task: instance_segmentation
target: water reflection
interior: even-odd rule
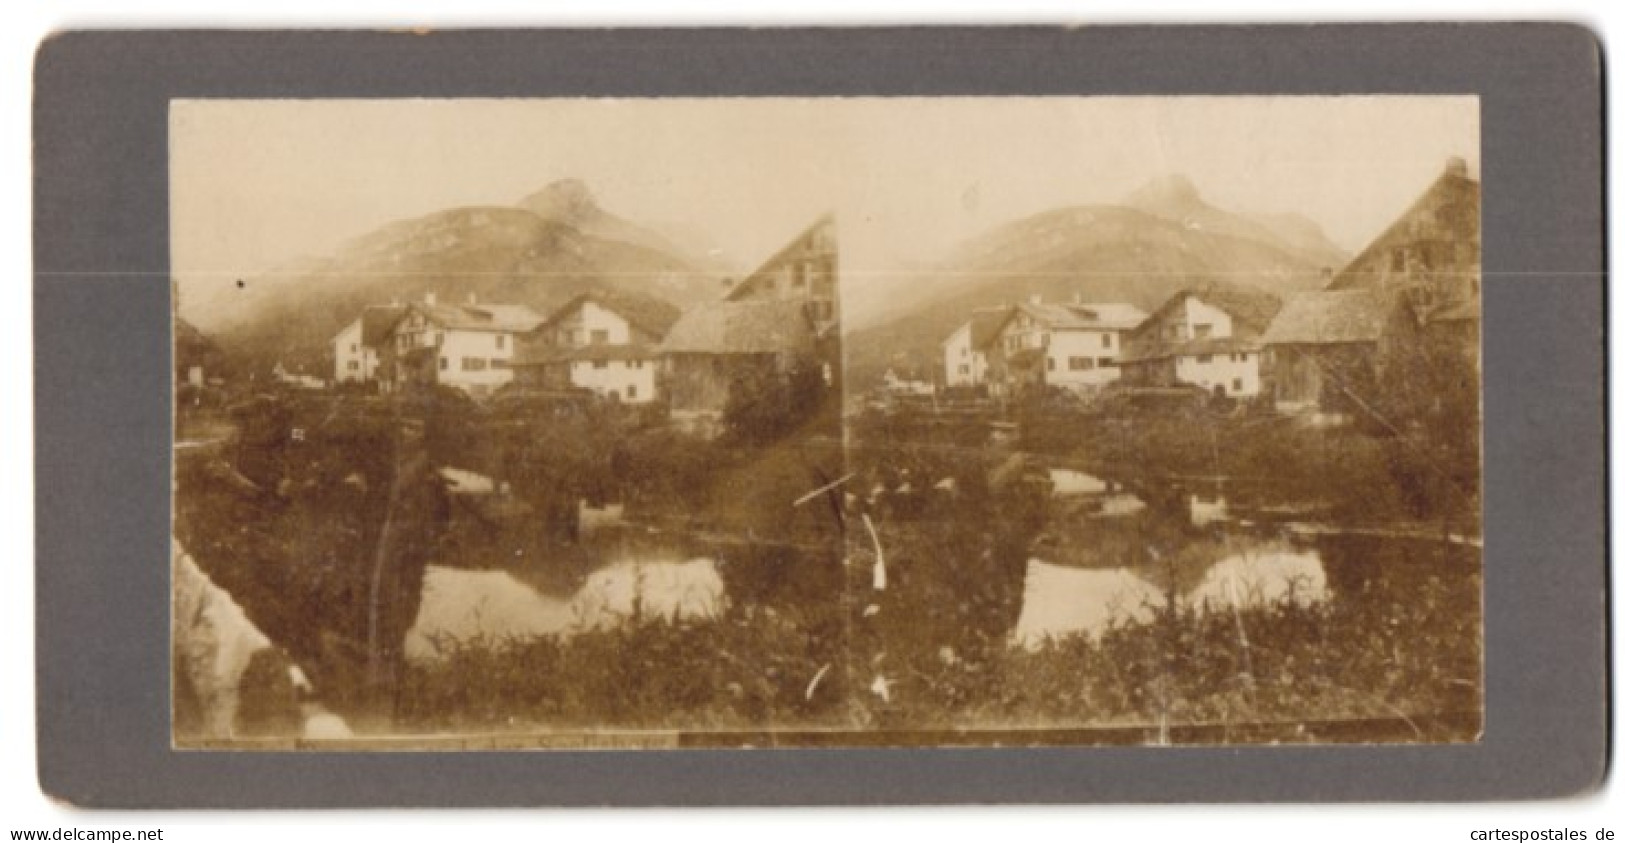
[[[1055,495],[1102,494],[1110,491],[1106,481],[1083,472],[1070,469],[1050,468],[1049,473]]]
[[[1092,516],[1103,517],[1121,517],[1136,514],[1146,508],[1145,502],[1134,494],[1127,492],[1118,484],[1081,471],[1062,468],[1049,468],[1049,475],[1052,486],[1052,495],[1057,498],[1079,500],[1084,512]]]
[[[1081,633],[1097,635],[1114,622],[1144,622],[1150,619],[1154,608],[1162,603],[1164,597],[1151,583],[1125,568],[1081,569],[1059,566],[1034,559],[1029,561],[1021,610],[1014,633],[1016,644],[1034,649],[1048,640]]]
[[[650,619],[712,618],[722,610],[725,590],[713,559],[701,558],[684,561],[652,561],[620,562],[591,572],[575,592],[558,596],[535,588],[507,571],[475,571],[436,566],[427,568],[419,614],[407,635],[406,652],[409,659],[431,659],[437,657],[447,643],[484,636],[499,638],[530,638],[553,635],[566,636],[614,626],[635,617]]]
[[[1077,634],[1099,635],[1114,624],[1144,624],[1167,602],[1166,590],[1153,582],[1162,578],[1153,570],[1138,571],[1129,567],[1073,568],[1034,559],[1029,561],[1022,607],[1013,636],[1017,645],[1032,649],[1047,641]],[[1177,598],[1181,604],[1202,611],[1271,605],[1289,600],[1306,606],[1329,598],[1325,569],[1317,551],[1256,543],[1218,557],[1206,569],[1193,587],[1181,588]]]

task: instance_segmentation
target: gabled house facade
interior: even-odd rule
[[[948,388],[972,388],[986,386],[988,379],[988,351],[995,338],[996,330],[1008,315],[1008,308],[983,308],[973,313],[972,317],[962,324],[941,343],[943,362],[943,385]]]
[[[1280,412],[1341,411],[1372,399],[1378,375],[1379,344],[1391,333],[1390,322],[1396,316],[1377,294],[1363,289],[1304,292],[1289,296],[1262,338],[1261,374],[1265,394]]]
[[[809,316],[820,333],[826,332],[838,322],[838,251],[836,227],[834,217],[826,215],[815,222],[728,291],[723,300],[730,302],[795,301],[806,303]]]
[[[531,332],[521,336],[519,356],[513,361],[518,383],[556,389],[572,387],[588,389],[614,402],[642,405],[657,398],[657,360],[654,348],[679,317],[677,307],[652,298],[623,292],[595,291],[577,295]]]
[[[989,340],[988,369],[992,393],[1007,397],[1032,388],[1057,387],[1080,393],[1095,390],[1120,378],[1120,361],[1127,335],[1145,319],[1144,312],[1130,304],[1073,302],[1069,304],[1048,304],[1037,297],[1009,308]]]
[[[1280,308],[1280,301],[1267,293],[1226,290],[1185,290],[1173,295],[1128,336],[1128,350],[1122,360],[1125,384],[1153,387],[1195,386],[1220,397],[1247,398],[1259,395],[1263,387],[1260,372],[1262,335]]]
[[[526,305],[480,304],[471,297],[467,303],[455,305],[439,304],[432,293],[423,302],[408,304],[389,330],[380,355],[379,371],[387,389],[398,390],[410,384],[452,386],[480,396],[512,381],[516,336],[535,330],[543,319]]]
[[[332,341],[334,365],[333,384],[376,382],[380,360],[380,348],[393,324],[405,312],[402,305],[366,306],[360,315],[336,334]]]
[[[1469,360],[1477,361],[1480,349],[1481,276],[1480,183],[1470,176],[1463,159],[1451,158],[1442,173],[1400,217],[1384,231],[1330,281],[1329,290],[1367,290],[1389,303],[1408,307],[1421,333],[1429,342],[1454,343]]]
[[[661,362],[662,388],[674,419],[701,430],[716,428],[733,390],[765,378],[782,378],[798,367],[817,367],[827,388],[836,388],[842,364],[839,322],[838,248],[833,217],[824,217],[813,224],[717,301],[701,304],[680,315],[656,350]]]

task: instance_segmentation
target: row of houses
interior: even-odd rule
[[[624,404],[644,404],[660,399],[669,403],[674,414],[720,415],[733,382],[784,369],[799,357],[838,361],[837,244],[834,219],[826,216],[814,223],[716,301],[702,303],[685,312],[667,302],[637,293],[606,289],[581,293],[545,317],[525,305],[482,303],[471,295],[462,303],[442,303],[431,293],[419,302],[368,306],[332,339],[335,383],[371,384],[386,394],[415,385],[449,385],[479,397],[509,384],[549,389],[580,388]]]
[[[1351,392],[1354,381],[1380,377],[1393,361],[1424,348],[1451,348],[1476,365],[1479,341],[1480,286],[1479,187],[1460,159],[1450,159],[1442,176],[1402,215],[1342,270],[1328,274],[1323,289],[1287,295],[1284,300],[1262,292],[1204,286],[1180,290],[1147,315],[1129,304],[1075,301],[1049,305],[1036,297],[1021,303],[976,311],[942,343],[944,385],[983,388],[996,397],[1010,397],[1030,388],[1058,387],[1085,393],[1113,383],[1146,388],[1195,387],[1223,397],[1269,400],[1283,412],[1320,408]]]

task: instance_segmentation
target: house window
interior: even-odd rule
[[[1101,357],[1098,361],[1098,366],[1102,368],[1112,368],[1116,366],[1116,361],[1114,357]]]
[[[1212,324],[1196,324],[1194,327],[1194,336],[1197,338],[1206,338],[1212,335]]]
[[[1243,391],[1243,380],[1238,378],[1232,380],[1232,393],[1238,394]]]
[[[443,356],[439,358],[439,367],[441,371],[445,371],[449,369],[449,358]]]
[[[350,351],[352,354],[357,353],[359,349],[357,344],[352,343],[350,347]]]
[[[1049,371],[1055,371],[1055,358],[1051,357],[1046,359],[1046,369]]]
[[[594,345],[603,345],[609,343],[609,332],[605,329],[595,329],[591,331],[591,343]]]
[[[348,362],[347,367],[348,371],[358,371],[360,367],[358,361],[353,360]]]
[[[959,365],[958,370],[959,374],[964,375],[969,375],[969,365]]]
[[[509,360],[497,358],[489,361],[489,365],[491,369],[506,369],[510,368]]]
[[[484,371],[487,367],[487,361],[485,358],[465,357],[461,361],[461,367],[463,371]]]
[[[1107,333],[1101,336],[1103,348],[1112,348],[1113,342],[1113,334]]]
[[[503,334],[497,334],[495,337],[495,347],[499,350],[505,349],[505,344],[506,336]]]
[[[1091,358],[1085,357],[1069,357],[1069,369],[1073,371],[1086,371],[1094,368],[1094,362]]]
[[[608,361],[604,360],[593,360],[593,368],[596,370],[606,370],[608,367]]]
[[[434,344],[437,348],[442,345],[444,341],[444,336],[443,332],[436,332],[434,335]]]
[[[628,385],[626,391],[626,397],[629,399],[635,399],[637,396],[637,389],[636,385]]]
[[[1197,356],[1197,362],[1201,364],[1207,364],[1212,362],[1212,354],[1202,354]]]

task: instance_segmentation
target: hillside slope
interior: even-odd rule
[[[657,240],[630,223],[616,223],[579,194],[574,216],[554,214],[553,220],[523,208],[485,207],[456,208],[390,224],[349,242],[331,256],[308,260],[244,281],[228,299],[214,301],[194,319],[207,324],[224,349],[253,371],[262,371],[279,362],[291,370],[325,376],[331,337],[369,304],[418,300],[433,292],[442,301],[461,301],[471,295],[483,302],[525,304],[545,314],[581,292],[596,289],[639,292],[681,307],[716,296],[722,290],[720,278],[657,246]]]
[[[975,309],[1011,303],[1037,295],[1048,301],[1128,302],[1150,312],[1179,289],[1191,287],[1260,290],[1277,295],[1323,287],[1328,272],[1347,258],[1310,222],[1294,216],[1256,217],[1229,213],[1206,204],[1187,180],[1176,178],[1155,181],[1126,198],[1123,205],[1092,205],[1056,209],[1004,224],[966,242],[936,269],[923,271],[893,292],[886,310],[857,321],[847,341],[849,383],[862,388],[892,366],[930,380],[939,364],[937,345]]]

